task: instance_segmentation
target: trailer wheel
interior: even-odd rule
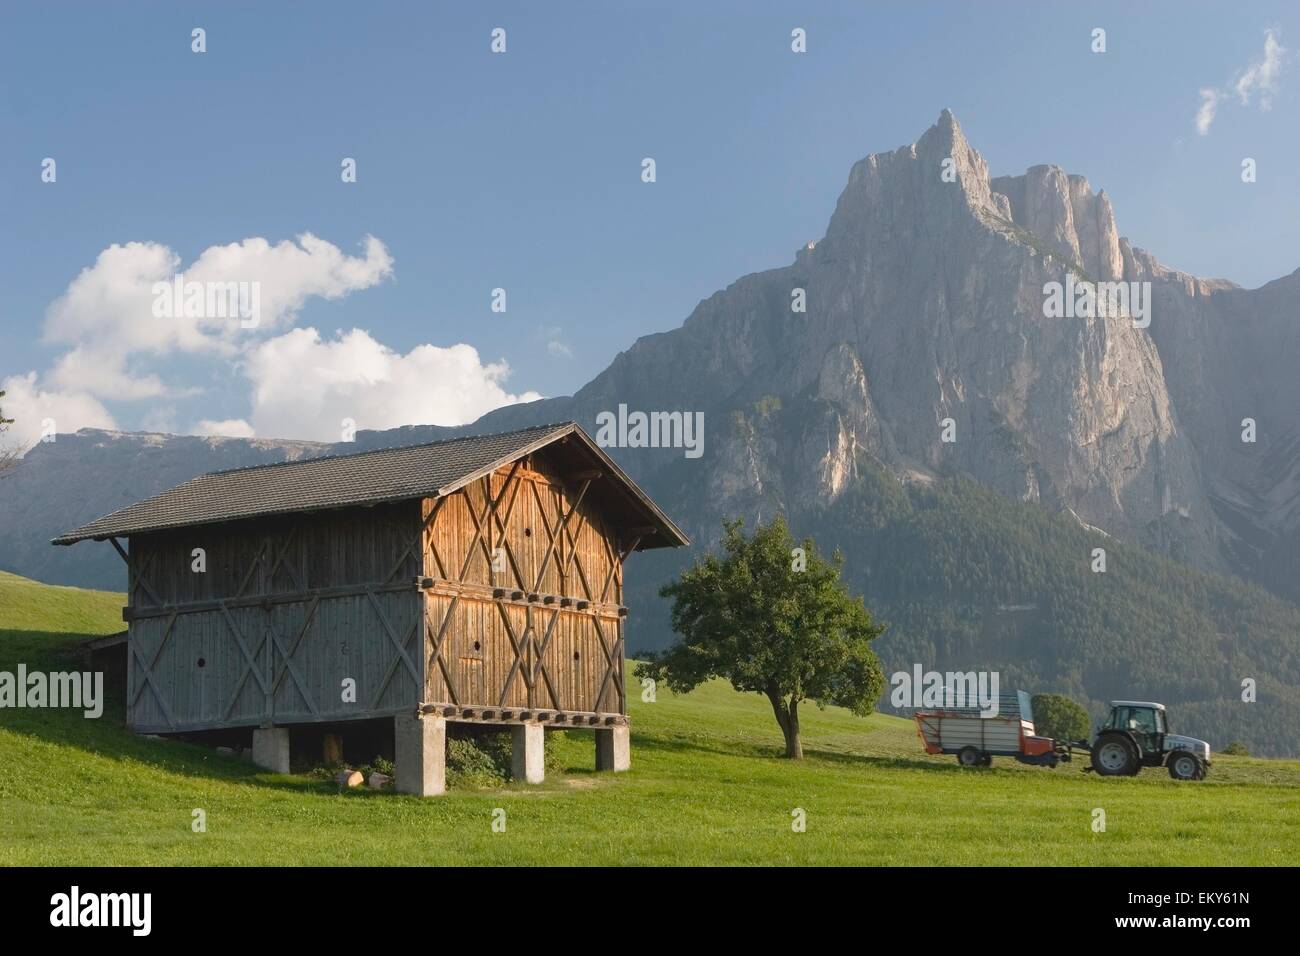
[[[992,765],[993,757],[990,753],[981,753],[980,758],[979,765],[987,767]]]
[[[1199,780],[1205,777],[1205,769],[1203,763],[1196,755],[1188,751],[1179,750],[1172,753],[1168,759],[1167,766],[1170,777],[1177,780]]]
[[[1100,736],[1091,748],[1091,767],[1101,776],[1129,776],[1136,775],[1140,768],[1138,756],[1132,743],[1126,738],[1117,734],[1108,734]]]
[[[965,767],[974,767],[980,765],[981,761],[981,752],[972,746],[966,746],[959,751],[957,757],[959,764]]]

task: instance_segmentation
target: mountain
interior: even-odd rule
[[[332,446],[315,442],[185,436],[84,429],[76,433],[56,435],[53,441],[36,445],[9,474],[0,477],[0,569],[46,582],[116,590],[125,589],[125,566],[113,548],[99,545],[82,548],[52,547],[49,542],[55,535],[210,471],[291,460],[328,453]]]
[[[1300,600],[1300,444],[1296,306],[1300,272],[1252,291],[1175,271],[1121,237],[1109,197],[1055,166],[1035,166],[1019,176],[994,177],[948,111],[913,144],[856,162],[822,239],[805,245],[786,266],[743,277],[700,303],[680,328],[641,338],[575,395],[497,409],[464,430],[422,426],[361,434],[345,450],[427,441],[467,430],[490,432],[572,417],[596,434],[599,416],[619,410],[701,412],[705,423],[703,456],[689,459],[680,448],[611,448],[611,452],[703,548],[716,541],[725,516],[764,518],[784,511],[796,529],[854,527],[853,517],[892,486],[917,514],[892,526],[894,539],[928,551],[929,598],[904,585],[877,588],[869,569],[888,559],[870,534],[836,538],[845,555],[845,573],[896,626],[883,646],[903,654],[930,647],[936,663],[1001,659],[1023,663],[1024,679],[1071,689],[1095,702],[1121,692],[1139,646],[1148,654],[1191,655],[1192,663],[1169,669],[1157,686],[1171,701],[1228,703],[1231,688],[1192,677],[1206,667],[1234,676],[1244,659],[1288,700],[1300,680],[1289,664],[1298,631],[1291,606],[1226,575],[1250,580],[1293,602]],[[6,482],[0,509],[1,567],[50,581],[120,587],[118,560],[107,548],[51,549],[47,539],[68,527],[209,469],[325,452],[330,447],[308,443],[125,435],[87,430],[35,448]],[[926,495],[937,495],[964,520],[997,512],[977,527],[1041,526],[1042,557],[1052,568],[998,605],[1042,605],[1074,566],[1071,589],[1095,588],[1147,560],[1168,569],[1125,590],[1124,606],[1161,606],[1199,632],[1123,642],[1118,617],[1071,630],[1061,615],[1041,614],[1029,624],[976,598],[996,570],[994,553],[963,532],[960,548],[923,530]],[[667,641],[663,604],[650,598],[684,556],[641,555],[631,575],[635,649]],[[1052,284],[1070,290],[1082,283],[1137,283],[1126,308],[1048,314]],[[1146,548],[1106,577],[1065,559],[1071,548]],[[1088,640],[1104,642],[1116,671],[1087,671]],[[1158,595],[1163,586],[1173,595],[1200,595],[1185,615]],[[953,621],[960,632],[982,635],[976,645],[942,637]],[[1243,419],[1253,419],[1256,442],[1242,442]],[[1106,616],[1096,601],[1084,601],[1079,613]],[[993,491],[1006,506],[993,510],[982,494]],[[1234,638],[1233,614],[1251,619]],[[1015,562],[1010,544],[995,559]]]

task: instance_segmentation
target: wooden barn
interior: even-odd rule
[[[426,796],[443,792],[447,721],[510,726],[514,774],[533,783],[542,780],[544,728],[588,728],[596,735],[596,769],[626,770],[629,759],[624,657],[623,565],[633,551],[685,545],[688,539],[577,424],[571,422],[426,444],[211,473],[55,538],[60,546],[87,539],[111,541],[127,564],[127,724],[137,732],[162,734],[252,728],[253,760],[266,768],[288,773],[290,728],[392,717],[397,789]]]

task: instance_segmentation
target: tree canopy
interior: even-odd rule
[[[640,666],[636,674],[666,684],[672,691],[685,692],[712,678],[725,678],[739,691],[760,693],[768,698],[784,736],[788,758],[802,757],[798,710],[800,703],[809,699],[819,706],[838,705],[863,716],[872,711],[885,683],[881,664],[869,644],[885,630],[874,622],[860,598],[850,594],[840,579],[841,557],[823,558],[810,537],[797,547],[782,516],[765,526],[760,523],[752,536],[746,537],[742,520],[725,522],[720,555],[710,553],[661,590],[661,596],[672,598],[671,625],[682,639]]]
[[[1034,695],[1031,702],[1036,734],[1058,740],[1071,741],[1087,740],[1090,736],[1090,719],[1086,709],[1070,698],[1062,695],[1049,693]]]

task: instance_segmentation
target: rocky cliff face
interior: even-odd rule
[[[680,449],[612,449],[614,455],[704,544],[716,539],[722,516],[802,512],[838,499],[867,455],[907,482],[960,471],[995,489],[1203,567],[1251,574],[1290,594],[1292,575],[1277,572],[1300,542],[1300,432],[1293,429],[1300,382],[1293,369],[1300,332],[1294,317],[1300,272],[1254,291],[1177,273],[1121,239],[1107,195],[1054,166],[1035,166],[1020,176],[995,178],[947,111],[916,143],[855,163],[822,239],[799,250],[788,266],[744,277],[699,304],[680,329],[641,338],[575,396],[496,410],[469,428],[482,432],[574,417],[592,430],[598,413],[618,409],[703,411],[706,420],[704,457],[686,460]],[[247,463],[251,457],[315,454],[324,448],[293,443],[206,443],[199,439],[150,439],[148,455],[125,439],[86,436],[36,448],[11,479],[0,514],[7,542],[0,565],[50,580],[90,580],[76,570],[92,560],[84,547],[53,563],[45,540],[65,527],[201,471]],[[1044,286],[1072,280],[1150,282],[1150,326],[1138,329],[1129,314],[1046,317]],[[417,427],[362,435],[346,450],[443,438],[451,429]],[[1240,421],[1257,420],[1260,442],[1242,444]],[[79,505],[73,514],[55,502],[72,497]]]

